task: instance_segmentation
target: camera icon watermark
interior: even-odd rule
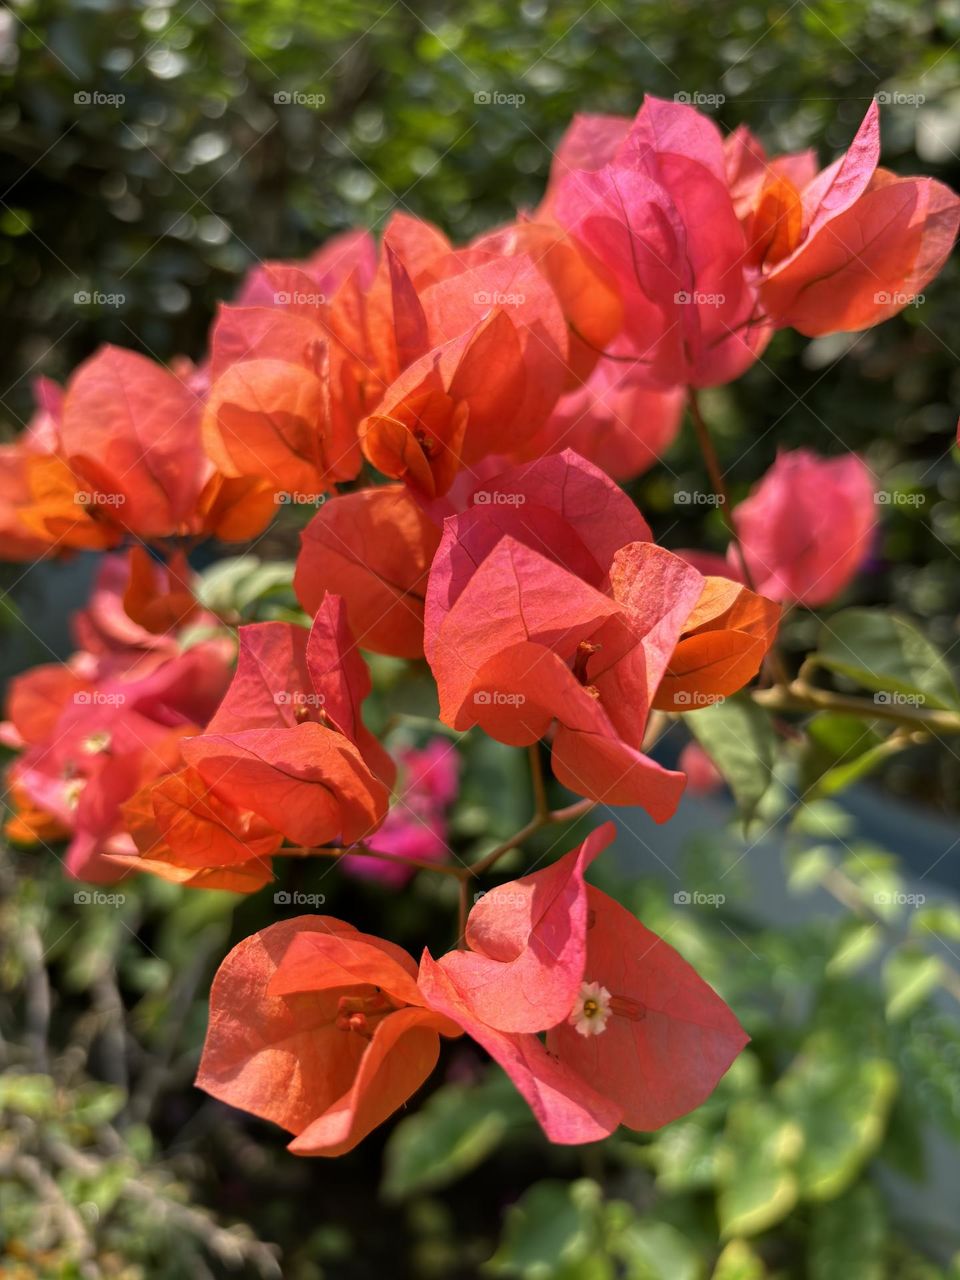
[[[126,901],[126,895],[119,893],[109,893],[96,889],[86,889],[76,891],[73,896],[73,901],[75,905],[109,906],[115,908],[122,906]]]
[[[328,299],[324,293],[316,292],[295,291],[279,291],[274,293],[273,298],[274,306],[300,306],[317,307],[326,305]]]
[[[876,490],[874,497],[875,505],[911,506],[917,508],[926,504],[927,498],[925,494],[914,492],[907,492],[895,490]]]
[[[518,107],[524,105],[527,97],[521,93],[505,93],[497,91],[481,90],[474,93],[473,98],[475,105],[489,105]]]
[[[477,291],[473,296],[474,305],[487,307],[491,306],[518,307],[524,305],[526,298],[524,294],[512,292],[486,291]]]
[[[118,507],[124,505],[126,501],[126,496],[119,493],[107,493],[96,491],[81,490],[74,493],[74,503],[79,506],[91,507],[102,506],[113,506]]]
[[[688,709],[705,707],[723,704],[726,700],[725,695],[699,691],[679,690],[673,696],[673,702],[675,706]]]
[[[503,891],[497,890],[493,899],[496,906],[508,909],[522,909],[529,901],[528,896],[518,892]],[[473,895],[473,900],[475,904],[487,896],[492,891],[480,890]]]
[[[274,105],[292,105],[315,108],[325,105],[327,98],[323,93],[310,93],[297,90],[279,90],[274,93],[273,98]]]
[[[919,307],[925,303],[926,299],[924,293],[908,293],[900,291],[879,290],[873,296],[873,300],[876,305],[884,306],[891,305],[901,308],[909,306]]]
[[[114,707],[123,705],[126,701],[126,694],[119,692],[109,692],[95,689],[93,690],[81,690],[74,693],[73,698],[74,704],[80,706],[107,706]]]
[[[306,893],[299,891],[287,891],[281,890],[274,893],[273,898],[274,904],[280,906],[307,907],[315,908],[324,906],[326,902],[326,895],[318,893]]]
[[[723,893],[705,893],[698,890],[678,890],[673,895],[674,904],[680,906],[710,906],[716,908],[724,905],[727,899]]]
[[[717,308],[724,305],[726,301],[726,296],[718,292],[707,292],[696,290],[691,291],[681,290],[674,293],[674,302],[678,305],[693,305],[701,307],[712,307]]]
[[[519,693],[510,693],[497,690],[475,690],[473,700],[476,705],[493,706],[523,706],[526,701],[526,695]]]
[[[481,490],[474,493],[472,499],[473,505],[514,506],[523,506],[526,501],[526,495],[495,490]]]
[[[90,291],[84,290],[78,290],[73,296],[74,305],[107,307],[118,309],[124,306],[126,301],[126,295],[122,293],[108,293],[97,290]]]
[[[926,702],[926,696],[920,693],[905,693],[897,691],[879,691],[874,694],[873,699],[875,705],[895,707],[901,706],[906,707],[922,707]]]
[[[121,93],[104,93],[97,90],[83,90],[73,93],[73,103],[78,106],[106,106],[115,107],[122,106],[126,100],[126,96]]]
[[[326,700],[324,694],[299,690],[281,690],[274,693],[273,700],[276,706],[287,706],[317,708],[322,707]]]
[[[279,491],[273,495],[275,505],[306,506],[318,506],[324,503],[327,495],[323,493],[309,493],[298,491]]]
[[[909,106],[917,108],[923,105],[927,100],[925,94],[913,92],[909,93],[892,90],[883,90],[876,93],[876,100],[879,105],[886,105]]]
[[[718,507],[725,503],[725,496],[709,491],[688,491],[682,490],[674,492],[673,499],[675,505],[706,506]]]
[[[676,103],[698,107],[718,107],[723,105],[727,99],[723,93],[705,93],[697,91],[690,92],[686,91],[675,92],[673,99]]]
[[[922,907],[926,902],[926,895],[919,893],[906,893],[899,891],[882,891],[873,895],[873,902],[875,906],[897,906]]]

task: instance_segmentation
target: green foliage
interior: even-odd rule
[[[828,625],[824,627],[815,659],[818,663],[853,680],[863,687],[877,691],[879,703],[889,703],[896,694],[906,699],[919,699],[920,704],[950,710],[960,708],[960,695],[945,659],[909,621],[878,609],[849,609],[832,616]]]
[[[769,714],[743,696],[735,696],[708,707],[687,713],[684,719],[697,739],[714,761],[733,791],[744,823],[749,822],[772,784],[777,741]]]

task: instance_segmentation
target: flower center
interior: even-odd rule
[[[583,982],[568,1020],[578,1033],[586,1037],[599,1035],[604,1031],[611,1016],[623,1017],[637,1022],[646,1016],[644,1005],[629,997],[613,995],[600,982]]]
[[[357,1033],[367,1039],[371,1039],[380,1022],[399,1007],[387,995],[377,988],[372,995],[340,996],[338,1003],[338,1009],[335,1024],[338,1029]]]
[[[586,1037],[602,1034],[611,1014],[611,993],[598,982],[583,982],[578,996],[568,1020],[578,1033]]]

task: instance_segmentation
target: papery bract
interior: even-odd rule
[[[695,685],[697,662],[685,663],[681,643],[705,647],[710,657],[704,677],[707,692],[730,692],[754,675],[772,638],[769,616],[746,589],[734,587],[730,600],[715,594],[699,616],[696,612],[706,580],[682,559],[648,542],[649,531],[631,502],[606,476],[575,455],[563,452],[487,480],[463,515],[449,518],[431,570],[425,617],[425,651],[438,685],[441,719],[460,731],[477,724],[502,743],[528,745],[552,732],[552,765],[558,779],[575,792],[609,804],[641,804],[659,822],[671,817],[683,788],[683,776],[662,768],[642,752],[647,716],[671,662]],[[693,632],[712,632],[706,641],[683,636],[689,624]]]
[[[339,496],[326,503],[303,532],[294,583],[299,601],[308,614],[315,613],[326,591],[342,596],[352,632],[362,648],[399,657],[414,658],[423,654],[423,609],[429,568],[440,539],[440,530],[411,497],[404,485],[388,485]]]
[[[746,561],[758,590],[773,600],[815,607],[836,598],[850,583],[870,549],[876,523],[874,480],[864,462],[855,454],[827,459],[803,449],[782,453],[748,498],[734,509],[733,517]]]
[[[273,925],[239,943],[224,960],[213,983],[209,1026],[196,1084],[216,1098],[278,1124],[295,1135],[289,1149],[296,1154],[334,1156],[347,1152],[410,1097],[432,1071],[439,1053],[439,1036],[458,1036],[459,1026],[426,1007],[416,983],[416,964],[402,949],[329,916],[305,916]]]
[[[187,766],[183,777],[165,782],[137,800],[139,847],[147,870],[160,861],[195,869],[223,869],[276,851],[283,837],[300,846],[319,846],[335,840],[350,845],[374,831],[385,815],[395,770],[391,759],[362,721],[360,707],[370,688],[367,667],[353,645],[340,599],[328,595],[320,605],[311,630],[289,623],[269,622],[240,627],[240,658],[231,685],[204,733],[183,740],[180,751]]]
[[[601,359],[583,385],[561,397],[544,427],[517,453],[520,457],[531,458],[566,449],[572,450],[602,469],[615,480],[626,481],[649,469],[669,448],[680,429],[685,394],[681,388],[662,390],[650,386],[632,366]]]
[[[616,345],[617,354],[635,356],[638,366],[654,384],[708,386],[732,380],[751,365],[770,336],[758,313],[756,291],[746,269],[746,242],[728,191],[721,133],[712,122],[687,105],[648,97],[628,132],[601,165],[557,174],[557,188],[549,196],[549,207],[558,221],[580,239],[612,274],[620,289],[625,311],[625,334]]]
[[[928,178],[900,177],[878,166],[880,151],[879,110],[874,100],[847,152],[818,174],[809,153],[768,161],[758,141],[741,130],[728,141],[728,163],[739,213],[748,237],[750,261],[759,273],[760,297],[765,313],[777,327],[790,326],[811,337],[839,331],[857,331],[877,324],[917,301],[921,290],[941,269],[955,241],[960,217],[960,199],[942,184]]]
[[[653,1130],[692,1110],[707,1098],[747,1039],[732,1012],[680,956],[614,900],[583,881],[585,869],[614,836],[613,824],[606,824],[551,867],[498,887],[478,901],[467,922],[468,951],[450,952],[438,962],[424,952],[418,982],[431,1006],[457,1022],[502,1065],[529,1103],[549,1139],[575,1144],[607,1136],[620,1122],[634,1129]],[[546,1046],[536,1036],[546,1030]]]

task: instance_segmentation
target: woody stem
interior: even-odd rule
[[[346,855],[368,857],[395,864],[404,865],[413,868],[461,878],[467,873],[465,869],[372,849],[362,844],[340,847],[285,846],[282,852],[286,854],[300,854],[306,856],[324,856],[339,859]]]
[[[944,709],[917,707],[875,702],[865,697],[838,693],[811,685],[800,677],[790,682],[766,689],[750,690],[753,702],[772,711],[832,711],[853,714],[864,718],[890,720],[911,730],[951,734],[960,733],[960,713]]]
[[[531,778],[535,804],[535,813],[541,816],[546,815],[549,811],[545,782],[541,759],[539,742],[533,742],[528,749],[531,771]]]
[[[721,515],[735,549],[746,582],[751,590],[757,590],[744,554],[730,508],[729,494],[710,431],[701,411],[696,389],[689,387],[689,409],[699,447],[715,494],[720,501]]]
[[[591,811],[596,805],[596,801],[585,799],[564,808],[535,815],[527,824],[512,836],[499,844],[482,858],[466,869],[468,875],[477,877],[487,872],[508,852],[522,844],[534,834],[546,826],[566,822],[574,821]]]
[[[729,494],[710,431],[701,410],[696,390],[690,386],[688,398],[690,413],[698,443],[714,492],[719,500],[721,516],[728,532],[747,586],[753,591],[757,590],[754,578],[746,559],[729,501]],[[786,684],[789,677],[782,655],[774,642],[766,655],[766,666],[773,683],[780,685]]]

